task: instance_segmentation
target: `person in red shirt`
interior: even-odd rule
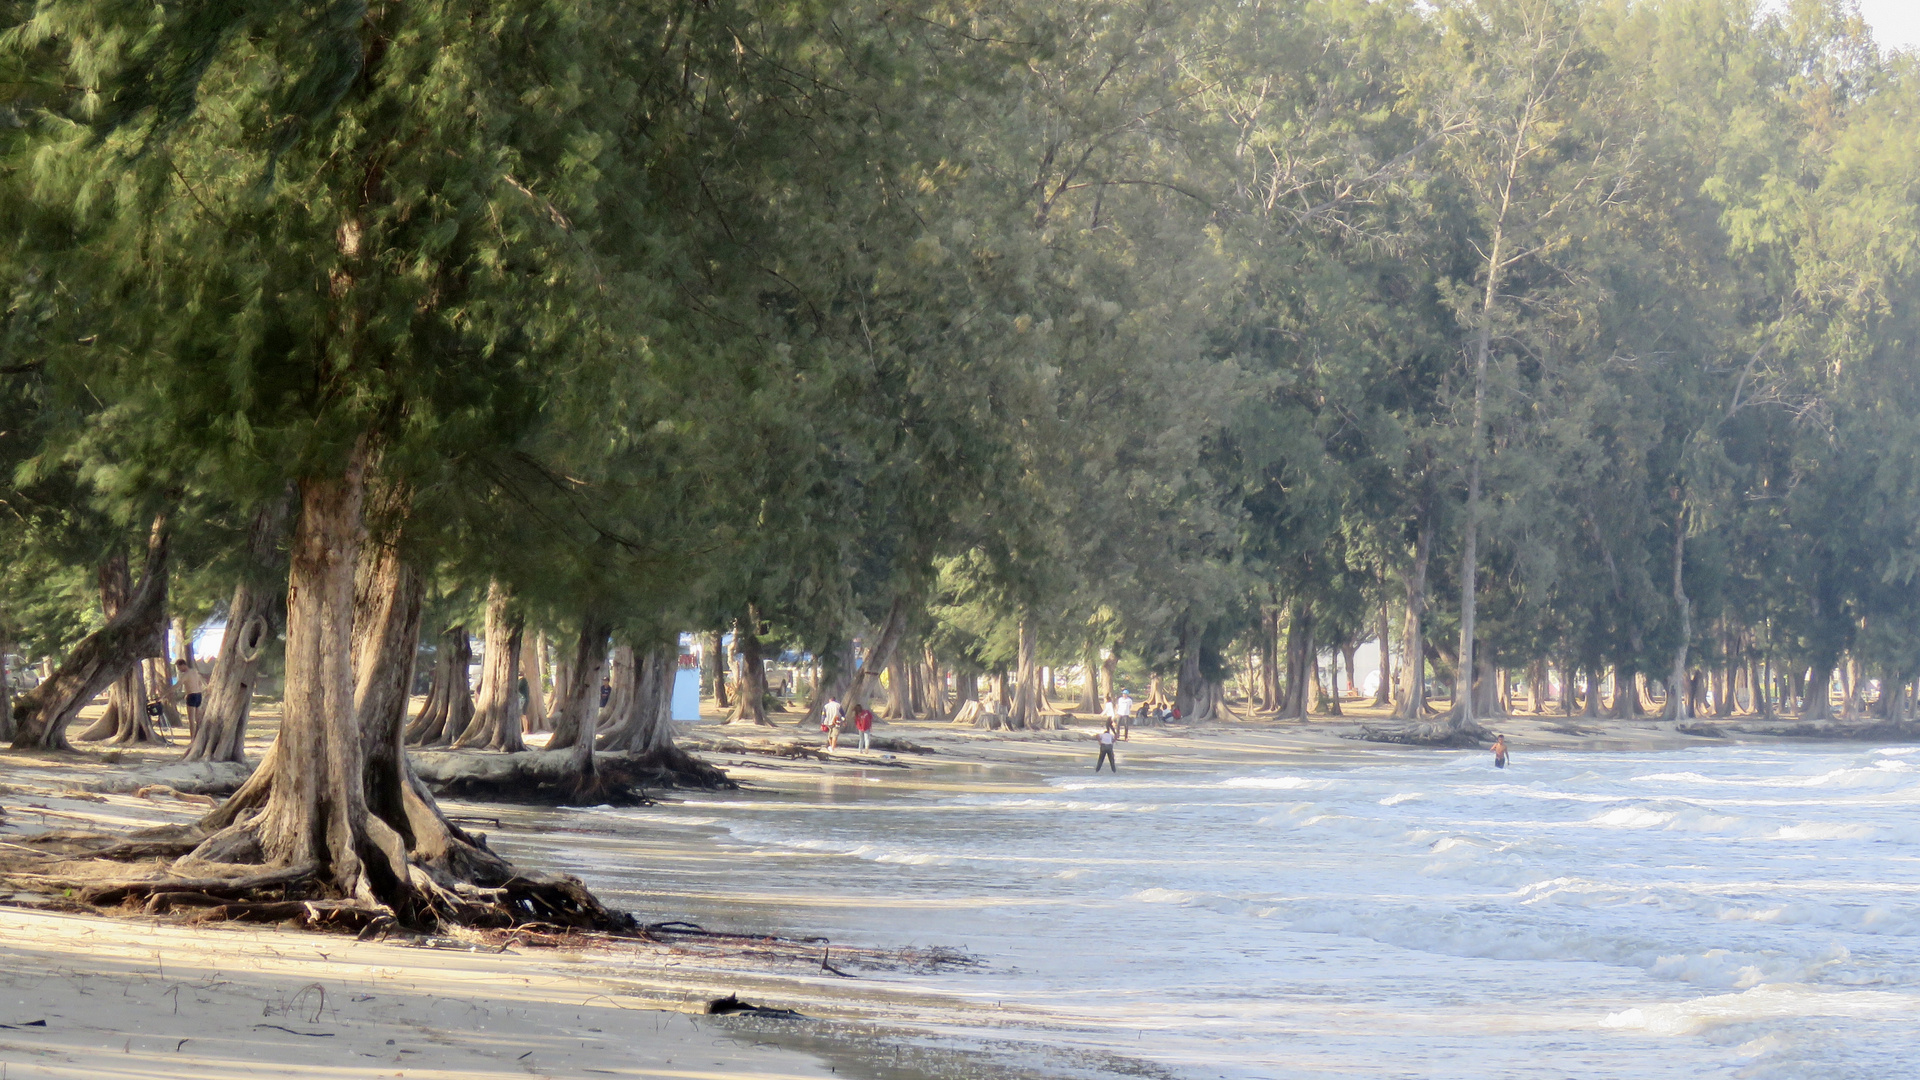
[[[859,749],[863,751],[869,750],[870,733],[874,719],[874,714],[864,703],[855,708],[854,725],[859,737]]]

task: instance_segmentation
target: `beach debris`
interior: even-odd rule
[[[727,997],[710,1000],[706,1008],[707,1015],[742,1015],[770,1019],[801,1020],[809,1018],[800,1013],[789,1009],[759,1006],[739,1000],[736,993],[730,993]]]

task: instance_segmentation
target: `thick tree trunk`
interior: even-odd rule
[[[1103,687],[1103,700],[1117,698],[1117,655],[1118,647],[1117,642],[1114,647],[1108,650],[1108,654],[1102,662],[1101,672]]]
[[[178,865],[189,870],[215,862],[305,869],[327,892],[389,914],[408,926],[431,929],[450,916],[465,922],[483,911],[486,918],[516,921],[520,911],[503,911],[473,897],[469,887],[531,886],[475,838],[448,822],[408,764],[401,741],[419,635],[423,584],[390,544],[375,542],[359,561],[360,479],[356,470],[343,480],[309,481],[299,485],[302,509],[289,570],[287,708],[280,736],[246,785],[196,827],[207,838]],[[354,562],[362,562],[357,586]]]
[[[407,728],[407,743],[424,747],[449,745],[473,721],[474,705],[469,678],[472,656],[471,639],[464,625],[450,627],[441,637],[435,672],[436,686],[420,716]]]
[[[765,698],[767,693],[765,663],[762,655],[759,634],[759,612],[757,606],[749,604],[745,616],[736,624],[735,641],[741,655],[738,683],[739,698],[728,722],[751,723],[757,725],[769,725],[765,707]]]
[[[607,677],[608,692],[606,704],[597,707],[595,729],[602,737],[602,750],[605,746],[604,735],[622,721],[636,714],[636,702],[640,695],[640,657],[631,645],[620,643],[612,648]]]
[[[1203,682],[1200,670],[1200,632],[1205,629],[1194,617],[1194,611],[1188,607],[1175,630],[1179,636],[1179,648],[1181,655],[1179,666],[1173,677],[1173,705],[1186,719],[1195,719],[1202,702]]]
[[[568,767],[572,782],[574,800],[582,802],[598,801],[601,787],[593,754],[597,734],[596,727],[599,705],[597,697],[607,656],[608,620],[591,608],[583,619],[581,631],[572,655],[570,681],[563,696],[556,689],[556,697],[562,704],[548,748],[571,748]]]
[[[527,690],[521,714],[522,733],[544,731],[547,713],[545,687],[547,674],[546,653],[546,640],[543,633],[536,633],[533,637],[524,639],[521,656],[522,676],[526,682]]]
[[[945,722],[952,716],[946,694],[944,677],[938,660],[930,647],[925,647],[923,673],[925,693],[926,719],[932,722]]]
[[[1314,683],[1315,679],[1312,634],[1312,612],[1305,604],[1295,603],[1290,614],[1285,652],[1285,684],[1281,691],[1281,705],[1275,716],[1281,719],[1306,719],[1317,705]]]
[[[377,825],[368,811],[364,749],[355,720],[353,654],[355,571],[360,540],[364,488],[362,464],[357,461],[344,477],[307,479],[299,484],[300,514],[293,538],[289,575],[286,684],[283,719],[275,747],[247,787],[267,789],[263,804],[205,841],[187,860],[309,867],[340,896],[375,906],[409,882],[403,841],[383,822]]]
[[[139,584],[102,628],[82,639],[49,678],[14,702],[14,749],[70,749],[66,729],[84,706],[127,673],[143,658],[164,653],[165,605],[169,564],[170,536],[166,513],[155,517],[150,530],[146,564]]]
[[[1800,712],[1800,719],[1818,722],[1830,721],[1836,719],[1831,704],[1833,668],[1839,663],[1837,658],[1830,659],[1823,658],[1812,669],[1808,679],[1808,685]]]
[[[886,720],[911,720],[916,718],[912,710],[908,667],[903,656],[903,650],[896,648],[890,657],[885,669],[886,673],[887,704],[882,714]]]
[[[483,746],[506,752],[517,752],[524,749],[518,697],[519,665],[523,644],[525,616],[514,610],[510,591],[496,580],[490,582],[485,620],[485,652],[481,687],[473,720],[454,742],[455,747]]]
[[[1401,720],[1422,719],[1427,711],[1424,620],[1427,610],[1427,573],[1433,545],[1435,525],[1431,511],[1423,503],[1420,508],[1414,560],[1406,576],[1407,603],[1403,626],[1401,688],[1394,715]]]
[[[572,685],[572,652],[549,641],[549,647],[553,673],[552,683],[553,691],[548,703],[548,710],[544,724],[544,730],[551,732],[564,708],[565,688]]]
[[[1037,621],[1030,612],[1022,611],[1018,626],[1016,687],[1010,715],[1017,729],[1039,729],[1041,711],[1039,677],[1037,662]]]

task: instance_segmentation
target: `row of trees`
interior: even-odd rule
[[[228,618],[197,756],[232,757],[261,671],[284,673],[280,739],[250,784],[200,827],[189,861],[307,866],[339,894],[424,911],[452,883],[492,873],[409,773],[406,740],[517,748],[512,689],[530,632],[555,640],[554,743],[589,787],[597,745],[670,755],[661,702],[678,633],[733,631],[746,661],[738,718],[763,721],[762,654],[797,647],[822,662],[822,693],[865,696],[879,674],[1004,673],[1012,713],[1038,710],[1042,664],[1087,664],[1116,649],[1167,675],[1186,716],[1209,715],[1233,657],[1258,656],[1263,706],[1306,710],[1315,656],[1370,637],[1397,639],[1400,717],[1426,718],[1426,673],[1468,672],[1449,724],[1463,728],[1496,703],[1502,671],[1577,670],[1687,687],[1699,671],[1812,673],[1793,693],[1821,712],[1831,671],[1900,687],[1920,676],[1920,436],[1912,349],[1919,72],[1879,50],[1840,0],[1542,0],[948,3],[546,0],[148,6],[25,0],[6,7],[5,270],[12,284],[0,360],[9,561],[0,602],[16,651],[62,659],[11,711],[16,748],[61,748],[78,708],[109,687],[130,716],[167,619]],[[406,712],[423,638],[450,670],[468,628],[485,627],[488,673],[471,717],[445,692]]]

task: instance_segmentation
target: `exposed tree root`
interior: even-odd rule
[[[1493,734],[1476,722],[1464,720],[1457,710],[1433,721],[1410,723],[1395,727],[1364,726],[1356,737],[1362,741],[1439,748],[1476,748],[1487,745]]]
[[[1727,729],[1735,732],[1780,737],[1853,741],[1920,742],[1920,723],[1905,721],[1803,723],[1777,726],[1741,725]]]
[[[435,795],[475,800],[540,805],[638,805],[647,802],[644,790],[679,787],[713,790],[738,787],[721,770],[672,745],[644,754],[611,753],[596,755],[589,788],[581,790],[568,753],[532,751],[518,754],[418,753],[412,755],[418,775]]]

